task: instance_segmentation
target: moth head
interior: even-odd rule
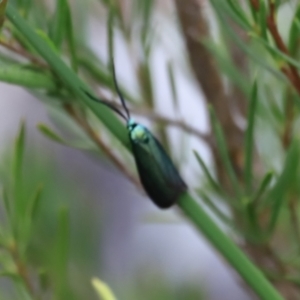
[[[128,122],[127,127],[129,131],[130,137],[131,140],[136,143],[146,143],[148,140],[148,134],[144,126],[141,125],[137,123],[132,119],[131,118]]]

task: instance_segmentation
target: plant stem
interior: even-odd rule
[[[105,143],[97,134],[90,125],[87,120],[79,116],[78,114],[72,106],[71,104],[65,104],[64,107],[65,109],[68,113],[87,134],[95,143],[98,147],[101,151],[102,150],[118,169],[136,186],[139,191],[143,191],[143,187],[141,185],[140,181],[130,172],[125,164],[112,152],[110,147],[107,145]]]
[[[189,194],[183,194],[178,201],[178,205],[185,214],[195,226],[222,254],[226,259],[236,270],[241,276],[262,300],[283,300],[282,296],[275,289],[262,273],[232,241],[223,233],[207,214],[195,201]]]

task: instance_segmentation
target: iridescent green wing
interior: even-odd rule
[[[150,131],[145,128],[148,137],[145,142],[141,143],[131,140],[133,152],[141,181],[147,193],[157,206],[161,208],[167,208],[173,205],[181,194],[186,191],[187,187],[170,158],[158,140],[152,135]]]

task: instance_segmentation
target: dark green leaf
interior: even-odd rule
[[[290,55],[295,55],[297,50],[299,47],[299,43],[300,25],[300,5],[299,3],[292,21],[291,27],[289,33],[289,43],[288,41],[289,52],[292,54]]]
[[[20,179],[21,181],[22,166],[24,153],[25,141],[25,125],[22,121],[19,132],[15,141],[14,149],[13,166],[13,176],[15,184],[15,188],[19,189]]]
[[[264,194],[269,186],[274,175],[274,172],[270,171],[271,172],[266,173],[263,179],[260,184],[259,188],[258,189],[252,198],[252,200],[251,200],[255,205],[259,203],[258,202],[263,194]]]
[[[215,191],[220,194],[223,194],[223,190],[213,177],[207,167],[199,154],[194,150],[194,155],[195,155],[197,160],[201,167],[208,181]]]
[[[268,228],[268,232],[271,234],[274,230],[276,225],[277,220],[284,202],[284,200],[288,192],[289,187],[294,184],[295,177],[297,179],[296,173],[298,168],[299,162],[299,144],[297,141],[293,141],[288,151],[283,170],[277,181],[275,185],[272,189],[268,197],[268,204],[272,207],[271,211],[271,215]]]
[[[66,11],[66,22],[66,36],[68,47],[70,52],[70,56],[72,69],[76,72],[77,72],[78,66],[77,56],[73,30],[72,14],[71,13],[70,7],[67,1],[66,2],[66,6],[67,4]]]
[[[1,81],[22,86],[29,88],[40,89],[54,90],[56,87],[55,81],[48,75],[40,71],[39,72],[22,65],[11,65],[0,68],[0,81]]]
[[[108,52],[109,56],[108,69],[111,70],[114,59],[114,26],[113,28],[114,22],[114,11],[111,9],[110,8],[107,22],[107,28],[108,46]]]
[[[39,185],[38,185],[28,203],[27,212],[28,217],[32,220],[36,217],[39,206],[40,200],[41,200],[41,196],[44,186],[45,185],[41,184]]]
[[[265,1],[260,1],[260,8],[258,13],[259,15],[259,19],[260,31],[262,38],[266,40],[268,39],[267,34],[267,29],[268,31],[267,24],[267,17],[268,19],[267,12],[268,14]]]
[[[210,106],[209,109],[213,130],[216,138],[217,144],[222,161],[230,179],[233,188],[237,197],[241,197],[242,193],[237,176],[232,165],[229,154],[222,128],[215,114],[214,110],[212,106]]]
[[[55,10],[53,19],[50,25],[50,30],[49,35],[51,39],[55,45],[57,49],[60,49],[65,35],[66,33],[68,13],[68,5],[67,0],[57,0],[56,3],[56,8]]]
[[[245,161],[244,174],[246,186],[246,190],[250,195],[252,188],[252,181],[253,177],[252,172],[253,157],[254,139],[254,132],[253,134],[255,123],[255,119],[257,103],[257,82],[255,81],[253,85],[250,102],[248,110],[247,125],[247,127],[245,135],[245,142],[244,153]]]

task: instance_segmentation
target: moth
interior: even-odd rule
[[[114,111],[126,121],[126,125],[128,132],[133,154],[141,182],[147,194],[159,208],[164,209],[171,207],[183,193],[187,190],[187,186],[181,177],[177,169],[161,144],[146,127],[134,121],[131,117],[123,96],[119,88],[116,77],[114,65],[112,62],[112,69],[114,85],[121,102],[124,112],[120,110],[112,104],[106,101],[98,99],[88,92],[84,91],[87,96],[92,100],[99,102],[107,106]]]

